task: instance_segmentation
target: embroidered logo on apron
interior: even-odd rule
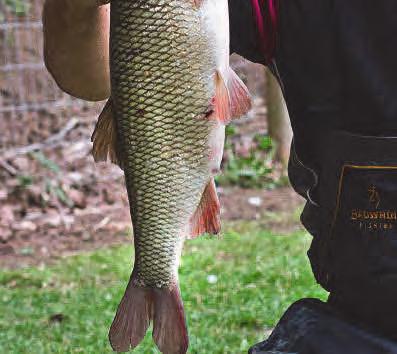
[[[351,214],[351,223],[358,225],[359,229],[370,230],[386,230],[394,228],[394,224],[397,220],[397,210],[388,210],[380,209],[381,204],[381,200],[380,193],[376,186],[372,185],[368,188],[369,198],[369,209],[352,209]]]
[[[340,179],[336,210],[335,212],[334,227],[338,224],[338,227],[353,229],[370,232],[383,232],[397,228],[397,206],[396,204],[397,196],[389,187],[392,185],[397,186],[397,167],[391,166],[366,166],[344,165]]]

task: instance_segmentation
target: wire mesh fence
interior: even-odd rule
[[[97,110],[98,106],[75,99],[62,92],[57,86],[48,73],[44,65],[42,52],[43,44],[41,14],[44,0],[0,0],[0,136],[0,149],[12,146],[33,143],[46,138],[50,134],[60,128],[71,115],[77,115],[88,110]]]
[[[62,129],[72,117],[78,117],[81,123],[85,119],[85,124],[91,126],[103,104],[95,104],[72,98],[60,90],[45,68],[43,57],[43,41],[41,16],[44,0],[0,0],[0,151],[8,148],[41,142]],[[254,96],[263,101],[264,69],[248,64],[240,58],[232,61],[234,67],[245,80]]]

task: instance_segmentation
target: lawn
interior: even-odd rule
[[[325,298],[325,292],[314,282],[306,255],[311,237],[302,231],[280,236],[260,229],[253,223],[236,223],[227,227],[225,233],[219,238],[206,237],[186,242],[180,272],[181,287],[190,334],[190,353],[210,354],[223,353],[246,353],[249,346],[262,339],[265,332],[272,328],[283,312],[292,302],[303,297],[316,297]],[[0,353],[111,353],[107,338],[107,332],[130,275],[133,247],[120,246],[62,259],[53,266],[32,268],[14,271],[0,271]],[[139,353],[156,353],[149,332],[145,340],[134,352]]]

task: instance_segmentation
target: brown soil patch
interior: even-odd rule
[[[0,237],[0,265],[12,268],[50,262],[55,259],[78,252],[92,250],[106,246],[132,242],[131,224],[128,205],[121,181],[113,189],[112,199],[107,203],[103,203],[103,196],[93,196],[83,197],[85,208],[75,207],[63,212],[55,208],[42,210],[30,207],[22,213],[24,217],[13,217],[8,228],[2,227]],[[228,221],[247,220],[256,220],[262,227],[277,233],[286,233],[300,228],[296,211],[302,204],[302,199],[289,188],[287,187],[274,190],[251,190],[235,188],[219,189],[222,208],[222,218],[225,225]],[[5,215],[12,213],[13,206],[8,204],[0,206],[3,220]],[[96,189],[101,190],[104,186],[100,181]],[[16,213],[21,216],[21,209]]]

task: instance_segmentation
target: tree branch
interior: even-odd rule
[[[77,118],[72,118],[59,132],[53,135],[48,138],[42,143],[37,143],[25,146],[0,151],[0,161],[4,161],[9,160],[21,155],[25,155],[32,152],[41,150],[49,148],[53,148],[58,146],[62,144],[65,137],[71,130],[75,128],[79,121]],[[2,163],[2,167],[4,167]]]

